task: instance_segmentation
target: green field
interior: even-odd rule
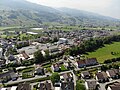
[[[94,52],[89,52],[88,55],[84,55],[87,57],[96,57],[99,63],[103,63],[105,61],[103,60],[110,59],[120,57],[120,42],[114,42],[114,43],[107,45],[105,45],[105,47],[100,48]],[[116,53],[113,55],[110,53],[112,52]]]

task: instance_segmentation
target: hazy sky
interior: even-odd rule
[[[109,16],[113,17],[118,18],[120,19],[120,0],[26,0],[28,1],[36,3],[43,5],[49,6],[52,7],[65,7],[74,8],[82,10],[84,10],[97,13],[107,16]]]

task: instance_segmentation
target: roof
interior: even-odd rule
[[[13,86],[12,85],[11,90],[17,90],[17,86]]]
[[[117,74],[113,71],[115,70],[109,70],[107,71],[111,77],[116,75]]]
[[[97,85],[97,81],[86,81],[86,83],[89,89],[90,88],[95,89]]]
[[[76,62],[80,65],[81,64],[86,64],[85,61],[86,60],[80,60]]]
[[[41,82],[40,83],[40,90],[52,90],[52,84],[50,80],[45,81]]]
[[[111,85],[108,86],[112,89],[110,90],[120,90],[120,82],[116,82]]]
[[[61,89],[64,90],[74,90],[74,82],[62,82],[61,85]]]
[[[18,84],[18,90],[31,90],[31,88],[30,84],[25,82],[25,83]]]
[[[25,53],[27,52],[23,51],[21,53],[25,59],[31,58]]]
[[[89,75],[91,74],[87,71],[83,71],[83,72],[80,73],[84,75],[84,76]]]
[[[100,72],[96,74],[97,78],[99,79],[103,79],[108,78],[107,74],[104,72]]]
[[[85,60],[86,64],[87,64],[95,62],[97,63],[97,59],[95,58],[89,58]]]

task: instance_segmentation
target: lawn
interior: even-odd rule
[[[100,48],[94,52],[89,52],[87,53],[89,54],[84,56],[91,58],[89,57],[96,57],[99,63],[103,63],[105,61],[103,60],[110,59],[120,57],[120,42],[114,42],[114,43],[107,45],[105,45],[105,47]],[[112,55],[111,52],[117,53],[113,55]]]

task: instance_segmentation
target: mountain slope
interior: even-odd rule
[[[89,25],[119,25],[120,23],[120,21],[119,20],[108,17],[103,16],[93,13],[77,10],[73,9],[65,8],[56,9],[49,7],[36,4],[28,2],[29,1],[21,0],[1,0],[0,3],[0,26],[37,26],[42,23],[45,22],[49,22],[53,23],[55,22],[63,24],[69,24],[76,25],[74,24]]]

